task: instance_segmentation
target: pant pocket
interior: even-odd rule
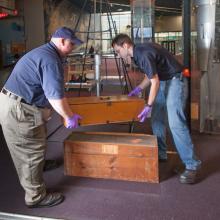
[[[44,120],[43,122],[42,114],[40,110],[33,106],[31,106],[21,103],[19,111],[17,111],[18,115],[18,119],[19,133],[22,137],[31,138],[35,138],[44,136],[43,134],[45,131]]]

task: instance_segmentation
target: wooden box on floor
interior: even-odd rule
[[[129,97],[126,95],[121,95],[117,96],[104,96],[96,97],[90,96],[92,97],[82,97],[66,98],[73,112],[78,114],[82,116],[82,120],[80,120],[80,125],[91,125],[111,123],[124,122],[134,121],[137,120],[137,116],[141,111],[144,107],[144,99],[139,98],[135,97]]]
[[[155,136],[151,135],[128,133],[93,132],[74,132],[64,141],[64,167],[66,175],[75,176],[87,177],[102,178],[123,180],[158,183],[159,182],[158,161],[158,151],[157,140]]]

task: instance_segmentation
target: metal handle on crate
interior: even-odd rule
[[[108,100],[112,99],[108,96],[109,97],[100,97],[100,100]]]

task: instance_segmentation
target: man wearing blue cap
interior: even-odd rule
[[[46,134],[45,123],[49,118],[51,107],[63,117],[66,128],[74,128],[78,127],[78,121],[82,117],[73,113],[70,108],[64,95],[64,81],[63,58],[67,56],[73,49],[75,45],[79,45],[84,42],[77,38],[72,30],[66,27],[60,27],[52,36],[51,41],[27,53],[18,61],[11,74],[0,93],[0,104],[5,107],[0,108],[0,123],[12,158],[21,184],[25,191],[25,203],[29,208],[42,207],[49,207],[60,204],[65,198],[61,193],[47,193],[43,177],[43,168],[45,160],[46,142]]]

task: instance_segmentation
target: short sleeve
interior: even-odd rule
[[[43,67],[42,80],[42,87],[44,91],[44,93],[48,100],[49,99],[60,99],[64,97],[64,73],[62,65],[58,63],[53,63],[55,64],[48,64]]]

